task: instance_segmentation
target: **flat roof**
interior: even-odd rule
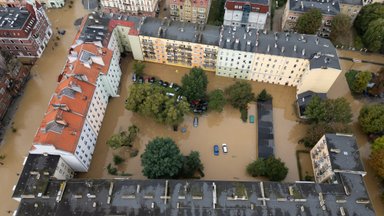
[[[24,25],[28,19],[30,15],[31,15],[29,11],[24,8],[10,7],[0,7],[0,29],[10,29],[12,30],[21,29]]]
[[[153,37],[163,38],[167,39],[187,42],[198,43],[217,46],[219,41],[220,27],[216,26],[208,25],[196,24],[184,22],[173,21],[169,19],[160,19],[152,17],[146,17],[143,23],[140,28],[139,35]]]
[[[274,156],[274,146],[275,148],[274,141],[273,118],[273,113],[272,100],[262,102],[258,101],[257,103],[258,127],[258,158],[267,158],[273,156]]]
[[[184,180],[158,180],[98,179],[94,180],[86,179],[73,179],[66,182],[66,186],[62,198],[57,203],[55,194],[48,198],[22,199],[16,215],[100,215],[226,215],[335,215],[339,215],[342,207],[350,215],[358,215],[373,216],[375,213],[370,203],[358,203],[355,201],[362,201],[369,200],[367,192],[359,192],[355,195],[346,195],[342,184],[319,184],[307,182],[286,183],[272,182],[248,181],[249,182]],[[363,185],[355,181],[363,181],[361,176],[351,174],[343,176],[346,182],[352,183],[351,193],[355,193],[352,189],[365,189]],[[322,209],[319,196],[323,197],[325,209]],[[60,185],[58,181],[54,181],[56,186]],[[216,201],[215,207],[212,206],[215,199]],[[216,194],[214,190],[214,184],[216,188]]]
[[[21,173],[13,194],[12,197],[19,197],[23,195],[32,195],[36,196],[40,193],[44,193],[47,187],[48,187],[49,181],[54,172],[55,171],[60,158],[60,156],[56,155],[32,154],[29,154],[26,160],[25,164]]]

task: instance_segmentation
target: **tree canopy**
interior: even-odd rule
[[[299,144],[304,144],[305,147],[312,148],[320,139],[324,134],[329,133],[350,133],[352,129],[348,126],[342,123],[332,123],[318,122],[320,123],[312,124],[310,125],[307,130],[305,135],[306,136],[299,140]]]
[[[384,133],[384,105],[382,104],[375,104],[373,105],[367,105],[363,107],[360,111],[359,117],[358,120],[360,125],[365,133],[370,134],[380,133]]]
[[[185,157],[182,172],[181,176],[184,178],[192,178],[194,177],[196,172],[199,171],[202,173],[204,169],[204,167],[200,159],[200,155],[199,152],[195,151],[191,151],[189,155]]]
[[[248,82],[242,81],[237,81],[236,83],[232,85],[225,89],[225,92],[228,97],[228,102],[235,108],[244,109],[246,108],[248,103],[255,99],[255,95],[252,91],[252,87],[251,86]]]
[[[365,91],[369,82],[372,78],[372,73],[368,71],[362,71],[358,73],[357,73],[354,80],[352,84],[352,86],[351,90],[355,93],[359,93],[359,94],[363,93],[364,89]]]
[[[317,96],[314,96],[308,104],[304,113],[307,118],[312,122],[316,123],[321,122],[325,122],[329,123],[331,122],[350,123],[352,118],[352,114],[350,105],[345,98],[330,99],[322,100]]]
[[[350,34],[352,24],[351,19],[348,15],[342,13],[338,13],[332,20],[331,25],[331,31],[330,38],[333,43],[340,43],[344,42],[340,40],[344,39],[348,34]]]
[[[141,161],[143,168],[142,172],[144,176],[152,179],[167,178],[173,178],[178,176],[183,167],[183,162],[184,158],[180,151],[178,147],[172,139],[168,138],[163,138],[157,137],[148,143],[144,152],[141,156]]]
[[[139,85],[131,85],[128,97],[126,103],[126,109],[139,113],[145,116],[150,117],[154,119],[160,123],[171,125],[171,126],[180,124],[183,120],[184,115],[189,111],[189,104],[183,100],[176,102],[175,97],[170,97],[166,96],[163,88],[156,85],[143,84]]]
[[[371,151],[376,151],[382,149],[384,149],[384,136],[383,136],[376,138],[372,144],[371,149],[373,150]]]
[[[112,135],[108,141],[107,139],[107,145],[114,149],[119,148],[125,146],[132,147],[134,141],[136,137],[138,132],[139,132],[139,128],[137,126],[133,125],[131,125],[128,129],[128,133],[127,131],[123,131],[117,134]]]
[[[384,53],[384,15],[383,13],[383,17],[370,22],[366,31],[363,36],[363,41],[364,43],[370,51]]]
[[[277,159],[273,157],[270,157],[266,159],[260,158],[259,159],[254,161],[247,166],[246,170],[248,174],[254,177],[260,176],[264,176],[268,178],[271,181],[283,181],[288,173],[288,168],[284,165],[286,164],[280,160],[282,159]]]
[[[135,61],[133,67],[133,71],[138,75],[142,76],[146,65],[141,61]]]
[[[379,3],[375,3],[373,4],[369,4],[364,6],[360,11],[355,20],[354,25],[357,31],[362,35],[366,32],[368,28],[370,23],[373,21],[384,17],[384,5]]]
[[[217,89],[209,93],[208,98],[209,98],[208,109],[211,110],[219,112],[222,112],[224,107],[226,103],[226,101],[223,90]]]
[[[380,150],[373,151],[370,156],[369,163],[374,170],[376,171],[377,175],[381,177],[382,178],[384,178],[384,149],[378,149]]]
[[[305,34],[314,34],[317,32],[321,25],[322,21],[322,14],[320,10],[318,9],[312,8],[301,16],[298,19],[296,23],[295,29],[298,33]]]
[[[201,68],[197,68],[195,67],[187,74],[182,77],[182,91],[183,95],[187,97],[188,101],[191,101],[205,98],[208,83],[208,79],[205,73]]]

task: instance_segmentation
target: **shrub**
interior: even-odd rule
[[[248,116],[248,109],[244,108],[240,108],[241,118],[243,122],[247,122]]]
[[[121,164],[122,163],[126,160],[118,155],[114,155],[113,158],[114,164],[117,165]]]

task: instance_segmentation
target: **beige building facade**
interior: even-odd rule
[[[168,5],[169,6],[170,16],[171,19],[177,21],[189,22],[194,23],[202,24],[206,23],[208,18],[211,1],[212,0],[197,0],[199,1],[193,0],[168,0],[167,6]]]
[[[100,0],[100,3],[102,7],[105,12],[114,13],[121,13],[129,15],[142,16],[155,16],[158,9],[158,5],[159,1],[157,0]]]

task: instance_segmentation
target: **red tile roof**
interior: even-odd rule
[[[253,12],[266,13],[270,10],[269,9],[268,5],[264,5],[256,3],[247,2],[237,1],[227,1],[225,5],[225,8],[229,10],[237,10],[241,11],[243,6],[246,5],[250,5],[252,9],[250,10]],[[235,8],[236,4],[237,6],[241,6],[241,8]]]

